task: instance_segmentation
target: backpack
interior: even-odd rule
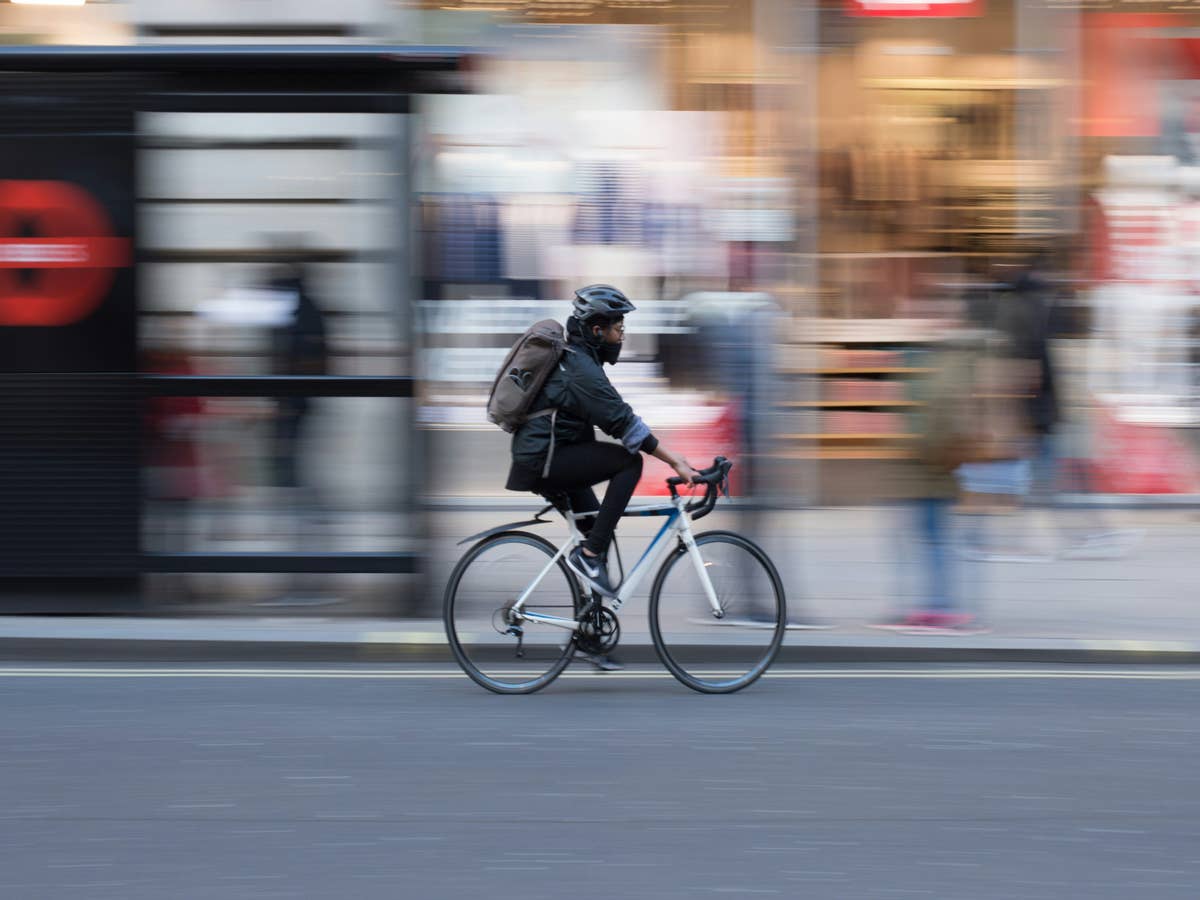
[[[487,418],[506,432],[511,433],[530,419],[543,415],[553,414],[557,410],[545,409],[531,412],[532,405],[566,348],[566,338],[562,325],[552,318],[535,323],[512,346],[494,380],[487,404]]]

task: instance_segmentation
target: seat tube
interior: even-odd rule
[[[566,516],[570,536],[572,540],[572,548],[577,545],[583,543],[585,538],[577,523],[579,518],[572,510]]]

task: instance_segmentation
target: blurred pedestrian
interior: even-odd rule
[[[222,530],[213,519],[218,503],[233,495],[233,480],[213,433],[220,428],[220,413],[214,411],[211,401],[191,396],[155,396],[148,399],[144,408],[145,483],[149,529],[145,533],[156,551],[166,553],[195,552],[210,537]],[[159,337],[143,356],[142,371],[153,375],[186,376],[198,374],[192,356],[184,347]],[[152,577],[149,595],[161,603],[175,605],[199,601],[195,574],[161,574]],[[172,335],[175,340],[183,341],[182,335]]]
[[[740,495],[749,499],[757,498],[765,488],[764,469],[767,461],[770,417],[772,412],[774,386],[772,356],[782,318],[778,308],[767,295],[759,293],[714,293],[693,294],[688,299],[689,319],[696,334],[691,346],[691,364],[703,370],[703,383],[717,392],[723,401],[734,406],[738,425],[737,481]]]
[[[303,267],[294,263],[277,267],[271,272],[266,286],[270,290],[291,298],[290,308],[286,310],[283,319],[271,329],[271,368],[274,375],[321,376],[328,374],[329,366],[325,316],[313,297]],[[305,490],[304,502],[311,507],[317,505],[316,490],[310,485],[304,485],[300,472],[300,448],[313,407],[311,397],[301,394],[276,397],[276,413],[272,430],[272,467],[275,486],[292,491]]]
[[[736,488],[741,502],[738,508],[738,531],[766,547],[776,540],[787,540],[789,536],[770,526],[768,503],[779,495],[768,488],[768,468],[771,463],[771,420],[777,401],[773,353],[784,321],[779,308],[766,293],[713,292],[690,295],[687,300],[689,319],[695,338],[689,346],[690,365],[701,370],[701,384],[718,393],[724,403],[733,406],[738,429],[735,472]],[[811,629],[831,627],[802,612],[795,600],[789,602],[789,629]],[[775,622],[764,597],[761,607],[748,613],[750,624]],[[776,547],[775,558],[787,558],[786,547]]]
[[[178,506],[173,526],[156,530],[160,537],[181,537],[191,501],[207,495],[199,445],[200,423],[205,407],[201,397],[151,397],[147,403],[145,414],[147,459],[147,485],[150,498],[169,506]],[[186,354],[178,350],[159,348],[147,352],[143,365],[144,371],[161,375],[193,375],[194,370]],[[174,543],[171,549],[179,549],[178,543]]]
[[[1085,506],[1070,511],[1060,501],[1064,487],[1076,493],[1091,493],[1092,483],[1087,462],[1088,448],[1076,446],[1077,459],[1064,451],[1070,443],[1080,444],[1077,417],[1085,412],[1082,408],[1070,409],[1063,401],[1066,386],[1058,367],[1053,341],[1061,316],[1057,309],[1055,286],[1049,278],[1042,257],[1037,257],[1014,279],[1010,291],[1002,295],[997,320],[1012,356],[1026,367],[1027,381],[1023,389],[1022,408],[1029,431],[1023,454],[1028,470],[1022,501],[1027,510],[1044,509],[1055,532],[1056,546],[1037,547],[1029,543],[1035,530],[1023,527],[1026,545],[1009,555],[1024,560],[1043,560],[1054,557],[1122,556],[1135,542],[1140,532],[1113,528],[1098,508]]]
[[[295,549],[299,549],[306,536],[317,531],[317,520],[323,505],[316,485],[302,474],[303,447],[309,439],[314,408],[312,397],[303,392],[276,397],[270,437],[270,461],[274,487],[280,491],[279,506],[283,518],[276,530],[277,534],[291,533]],[[329,374],[329,356],[325,316],[312,294],[306,273],[300,263],[288,263],[272,269],[265,286],[269,291],[287,300],[282,306],[282,318],[271,327],[271,374],[286,376],[323,376]],[[281,597],[258,602],[259,606],[317,606],[340,602],[335,592],[326,589],[327,576],[298,574],[290,577]]]
[[[909,598],[903,598],[903,582],[899,587],[904,605],[877,627],[908,631],[975,632],[982,626],[964,600],[965,578],[955,552],[953,505],[960,494],[957,473],[963,465],[977,462],[990,452],[985,420],[974,392],[984,340],[979,332],[960,329],[945,336],[929,353],[928,374],[913,377],[910,394],[916,405],[909,425],[914,436],[912,457],[898,464],[891,484],[892,499],[899,502],[904,516],[898,534],[901,569],[924,572],[916,581],[918,590]]]

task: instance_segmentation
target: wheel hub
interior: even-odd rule
[[[494,630],[499,634],[510,634],[510,627],[521,624],[521,618],[514,610],[511,604],[499,608],[494,611],[491,624]]]

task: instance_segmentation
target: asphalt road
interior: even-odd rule
[[[696,695],[664,676],[567,676],[540,695],[513,698],[489,695],[452,670],[392,667],[266,668],[89,668],[0,666],[4,743],[0,782],[0,896],[8,900],[215,898],[680,898],[772,896],[814,898],[1195,898],[1200,892],[1199,670],[837,669],[782,671],[737,696]]]

